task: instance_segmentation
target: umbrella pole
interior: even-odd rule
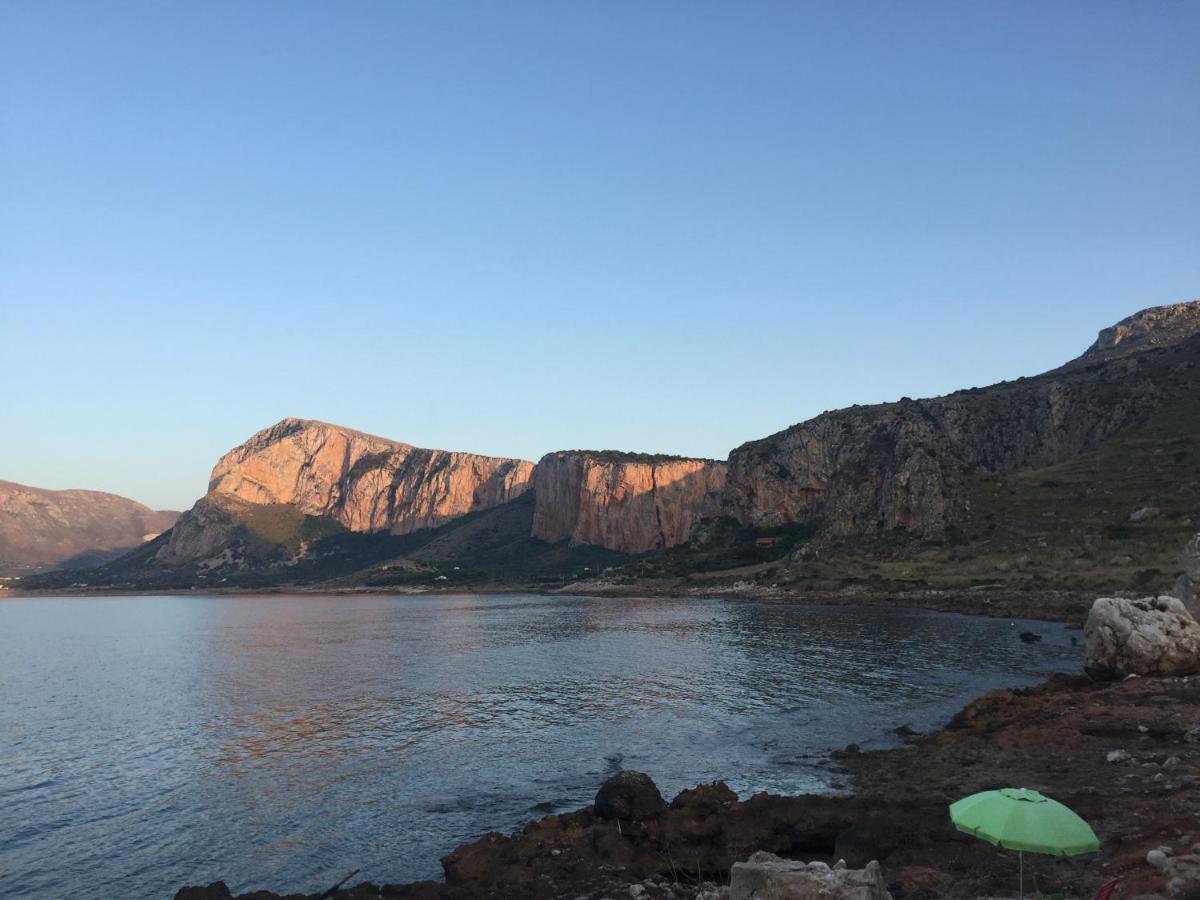
[[[1019,893],[1021,900],[1023,900],[1024,895],[1023,892],[1023,852],[1019,850]]]

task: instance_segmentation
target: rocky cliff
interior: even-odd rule
[[[1079,361],[1087,363],[1180,343],[1200,332],[1200,300],[1150,308],[1140,311],[1101,331],[1097,339]]]
[[[1105,331],[1085,355],[1061,368],[1040,376],[925,400],[912,400],[833,411],[732,451],[723,510],[745,524],[761,527],[796,522],[814,522],[825,536],[872,535],[900,529],[927,539],[941,538],[949,525],[963,521],[969,514],[964,482],[972,472],[1007,473],[1052,465],[1087,451],[1120,430],[1145,421],[1160,406],[1200,389],[1200,301],[1144,311]]]
[[[161,561],[179,562],[218,553],[250,515],[274,508],[277,520],[300,522],[297,516],[327,520],[353,532],[386,532],[397,535],[433,527],[468,513],[492,507],[520,496],[529,486],[533,465],[528,461],[420,448],[318,421],[289,418],[258,433],[220,458],[212,472],[207,496],[183,516],[156,557]],[[280,531],[267,525],[265,532]]]
[[[591,544],[627,553],[639,553],[687,542],[697,518],[718,512],[726,475],[726,464],[708,460],[642,456],[610,452],[568,451],[549,454],[540,460],[532,476],[535,505],[532,536],[551,543],[569,539],[572,545]]]
[[[45,490],[0,480],[0,569],[11,571],[33,567],[95,564],[139,545],[171,527],[179,513],[154,511],[137,502],[114,494],[84,490]]]
[[[290,418],[260,432],[221,458],[213,469],[208,493],[229,496],[254,504],[291,504],[306,515],[330,517],[352,531],[388,531],[396,535],[434,526],[464,514],[503,503],[520,495],[528,488],[533,464],[523,460],[424,449],[316,421]]]

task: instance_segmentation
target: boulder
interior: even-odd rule
[[[1194,617],[1200,616],[1200,534],[1196,534],[1185,547],[1182,556],[1184,572],[1177,581],[1172,592],[1185,606]]]
[[[205,886],[194,886],[181,888],[174,896],[174,900],[232,900],[233,896],[224,881],[217,881]]]
[[[666,804],[652,779],[646,774],[630,770],[623,770],[606,781],[597,793],[594,803],[594,813],[599,819],[635,821],[660,817],[666,808]]]
[[[878,862],[872,860],[862,869],[849,869],[841,861],[833,868],[821,862],[804,863],[779,857],[760,850],[746,862],[734,863],[731,872],[729,900],[836,900],[891,900]]]
[[[1114,679],[1133,674],[1144,676],[1181,676],[1200,672],[1200,626],[1177,597],[1162,596],[1134,600],[1119,598],[1099,598],[1093,605],[1085,626],[1085,669],[1093,678]]]

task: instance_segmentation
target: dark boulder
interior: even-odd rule
[[[594,800],[594,813],[599,819],[636,821],[657,818],[664,812],[666,805],[657,787],[649,776],[632,770],[624,770],[608,779],[601,787]]]
[[[233,896],[225,882],[217,881],[203,887],[196,886],[180,888],[174,896],[174,900],[230,900]]]

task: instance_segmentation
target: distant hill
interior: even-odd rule
[[[94,566],[125,553],[171,528],[179,514],[172,511],[156,511],[127,498],[108,493],[84,490],[48,490],[0,480],[0,575],[54,567],[79,568]]]

